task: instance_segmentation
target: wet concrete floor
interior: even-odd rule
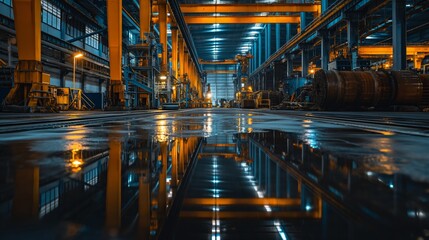
[[[428,138],[422,134],[407,133],[403,128],[384,128],[313,119],[307,116],[293,116],[287,112],[228,109],[195,109],[191,110],[149,112],[121,117],[89,120],[85,122],[52,127],[44,126],[34,130],[28,129],[0,134],[0,239],[237,239],[429,239],[429,176]],[[53,118],[68,119],[70,115],[38,115],[32,118],[0,114],[1,123],[8,124],[14,116],[24,122]],[[385,113],[392,119],[425,125],[426,115],[410,118],[403,114]],[[365,119],[365,113],[349,113],[355,119]],[[86,113],[71,116],[78,119],[92,116]]]

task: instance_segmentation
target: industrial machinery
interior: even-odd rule
[[[258,91],[254,93],[254,97],[256,104],[256,108],[270,108],[271,104],[270,105],[269,91],[263,90],[265,91]]]
[[[123,68],[124,81],[126,88],[125,92],[128,97],[126,107],[132,109],[147,109],[156,105],[159,93],[154,93],[156,76],[160,74],[160,60],[158,56],[158,52],[159,48],[154,35],[151,33],[144,33],[144,38],[135,44],[127,46],[129,58],[128,65]]]
[[[359,109],[366,109],[370,108],[385,109],[392,106],[407,105],[418,106],[423,107],[428,104],[429,92],[429,79],[428,75],[418,75],[411,71],[353,71],[319,70],[315,75],[313,93],[317,107],[322,110]]]
[[[235,88],[240,90],[236,92],[236,99],[238,102],[240,107],[243,108],[254,108],[256,107],[256,103],[254,99],[253,98],[253,91],[252,87],[248,82],[248,73],[249,59],[254,57],[250,54],[246,54],[248,55],[236,55],[235,60],[239,63],[238,66],[239,71],[237,71],[237,79],[236,83],[240,85]]]
[[[206,107],[211,108],[212,106],[212,95],[211,91],[210,84],[207,84],[207,89],[204,100],[203,107]]]

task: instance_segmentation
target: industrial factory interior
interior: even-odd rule
[[[92,240],[96,239],[195,240],[257,239],[266,240],[355,240],[368,239],[429,240],[429,0],[0,0],[0,239],[9,240]]]

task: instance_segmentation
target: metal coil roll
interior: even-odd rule
[[[315,74],[314,81],[314,87],[313,94],[317,107],[322,110],[355,109],[368,108],[372,107],[379,108],[385,108],[392,105],[419,105],[425,97],[429,102],[429,77],[422,79],[416,74],[410,71],[393,71],[389,72],[385,71],[352,71],[320,70]],[[421,82],[426,81],[426,86]]]

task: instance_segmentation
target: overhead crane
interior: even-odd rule
[[[287,13],[294,13],[309,12],[320,13],[321,9],[320,3],[283,3],[261,4],[242,4],[239,3],[235,4],[181,4],[180,7],[184,14],[195,13],[201,14],[204,13],[262,13],[266,12]]]

